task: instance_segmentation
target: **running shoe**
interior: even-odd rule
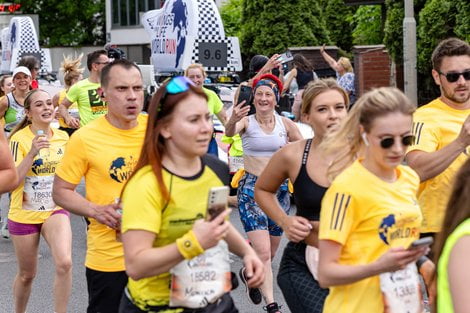
[[[281,306],[280,306],[275,302],[273,302],[262,308],[269,313],[283,313],[280,310]]]
[[[2,224],[0,232],[2,237],[6,239],[8,239],[10,238],[10,234],[8,228],[7,220],[5,219],[6,220],[2,221]]]
[[[248,280],[245,274],[245,267],[242,267],[239,272],[239,275],[241,280],[245,286],[245,289],[249,299],[256,305],[260,304],[262,301],[262,296],[261,292],[259,288],[251,288],[249,287],[247,282]]]

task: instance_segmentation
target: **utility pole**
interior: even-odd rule
[[[405,12],[405,16],[403,22],[403,46],[404,68],[404,90],[407,97],[417,106],[417,70],[416,66],[417,62],[416,33],[416,22],[414,16],[413,0],[404,0]]]

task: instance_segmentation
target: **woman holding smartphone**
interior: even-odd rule
[[[238,201],[240,217],[246,233],[253,247],[265,265],[266,279],[261,287],[261,291],[264,297],[268,313],[279,313],[278,303],[274,301],[273,284],[273,277],[271,265],[271,261],[277,251],[282,235],[282,229],[263,212],[254,199],[254,187],[258,178],[268,163],[272,155],[289,142],[302,139],[300,132],[292,121],[284,117],[279,116],[275,111],[282,89],[282,84],[273,74],[265,74],[254,80],[253,84],[254,102],[256,113],[252,115],[246,116],[250,108],[243,102],[236,105],[230,118],[226,125],[226,136],[232,136],[236,134],[241,135],[244,154],[243,158],[245,172],[238,185]],[[289,212],[290,206],[288,187],[286,180],[277,191],[277,198],[285,213]],[[250,299],[256,304],[262,302],[260,298],[251,293]]]
[[[24,313],[30,296],[32,284],[37,271],[37,264],[40,235],[44,237],[51,251],[55,266],[54,289],[54,311],[58,313],[66,313],[72,284],[72,266],[71,245],[72,235],[69,217],[69,213],[55,204],[52,198],[52,189],[55,170],[63,156],[68,138],[68,133],[49,127],[54,118],[54,109],[50,95],[42,90],[36,89],[28,93],[24,101],[25,116],[13,130],[10,137],[10,145],[19,179],[16,189],[12,193],[10,210],[8,216],[8,227],[17,257],[18,270],[13,287],[16,313]]]
[[[284,147],[274,154],[256,183],[255,192],[255,197],[261,209],[285,231],[287,237],[290,241],[286,247],[280,265],[277,280],[291,312],[302,313],[321,313],[328,290],[320,287],[315,277],[311,274],[306,258],[306,250],[307,246],[318,248],[318,231],[321,201],[329,185],[329,181],[327,177],[328,161],[331,157],[324,156],[318,148],[326,134],[337,129],[347,114],[348,104],[348,98],[346,93],[332,78],[309,83],[304,92],[301,109],[302,119],[313,128],[315,135],[313,139],[297,141]],[[297,210],[296,216],[290,216],[286,214],[279,204],[276,198],[276,193],[280,186],[288,177],[293,182],[294,190],[294,198]]]
[[[319,280],[321,287],[330,287],[330,292],[325,302],[324,312],[421,312],[421,297],[416,266],[414,262],[428,251],[430,247],[424,246],[413,249],[408,249],[412,242],[419,238],[422,215],[415,196],[419,186],[419,177],[412,169],[401,164],[408,146],[413,143],[412,128],[412,117],[415,107],[402,92],[395,88],[378,88],[363,95],[356,103],[338,132],[327,137],[322,144],[326,153],[339,150],[329,169],[329,173],[334,179],[322,202],[320,221],[319,244],[320,253],[319,264]]]
[[[248,285],[258,287],[264,279],[263,265],[254,251],[226,218],[230,212],[226,210],[212,220],[205,219],[210,188],[223,186],[228,183],[228,167],[214,156],[206,154],[212,131],[212,118],[207,106],[207,97],[201,88],[197,87],[186,77],[175,77],[162,86],[152,98],[149,109],[149,119],[142,152],[133,174],[123,191],[122,198],[123,209],[122,226],[122,237],[127,272],[130,278],[120,305],[120,312],[155,312],[176,313],[193,311],[231,313],[238,312],[229,293],[230,287],[230,268],[227,245],[232,252],[243,258],[249,280]],[[185,293],[183,288],[190,288],[193,292]]]

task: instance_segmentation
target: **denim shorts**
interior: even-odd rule
[[[258,230],[268,230],[271,236],[281,236],[283,232],[282,228],[279,226],[265,214],[255,201],[254,196],[254,188],[258,177],[250,173],[245,172],[244,176],[240,179],[237,196],[240,216],[245,232],[248,232]],[[289,214],[290,208],[290,198],[288,190],[287,179],[280,187],[276,195],[280,205],[287,214]]]

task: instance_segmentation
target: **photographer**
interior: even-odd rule
[[[112,63],[113,60],[126,59],[126,55],[124,51],[121,49],[116,46],[118,45],[113,45],[109,43],[104,46],[104,49],[108,52],[108,57]]]

